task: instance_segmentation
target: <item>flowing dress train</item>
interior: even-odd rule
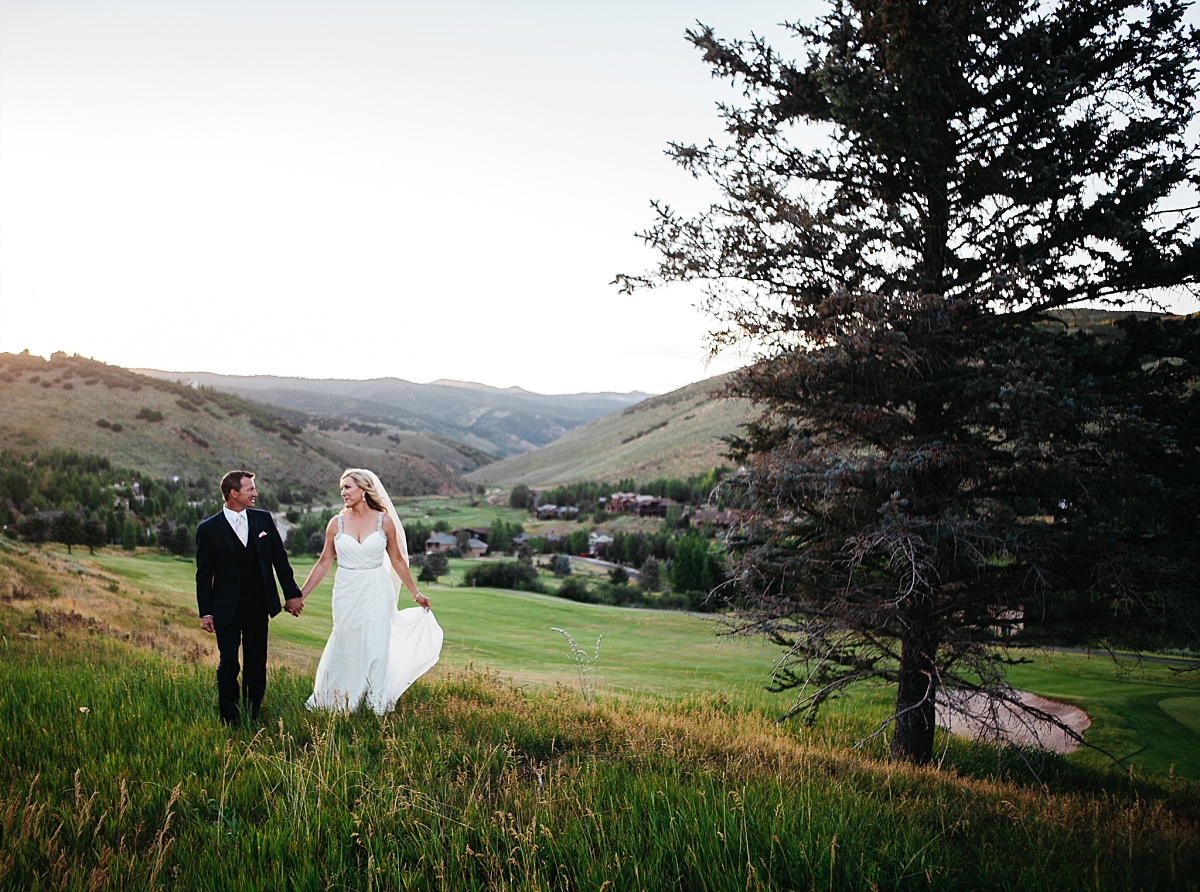
[[[317,667],[313,693],[305,704],[309,710],[353,711],[364,701],[379,715],[387,714],[410,685],[438,661],[444,634],[431,612],[420,607],[397,610],[397,595],[388,563],[381,513],[375,530],[360,542],[343,531],[340,514],[334,542],[337,564],[332,597],[333,628]]]

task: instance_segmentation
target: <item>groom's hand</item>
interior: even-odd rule
[[[210,633],[214,632],[214,621],[213,616],[207,615],[201,618],[200,624],[203,631]]]
[[[285,601],[284,609],[292,615],[298,617],[301,613],[303,609],[303,598],[290,598]]]

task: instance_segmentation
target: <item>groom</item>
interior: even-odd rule
[[[220,485],[225,504],[221,511],[203,521],[196,530],[197,553],[196,591],[202,630],[216,634],[219,656],[217,679],[220,717],[227,725],[237,723],[241,698],[251,717],[257,720],[266,685],[268,620],[282,610],[276,576],[287,598],[282,608],[298,617],[303,603],[280,536],[268,511],[253,509],[257,494],[253,473],[238,469],[224,475]],[[244,661],[242,691],[239,699],[239,647]]]

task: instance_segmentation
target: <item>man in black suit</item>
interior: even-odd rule
[[[253,473],[237,469],[226,474],[220,484],[225,504],[221,511],[204,520],[197,528],[196,589],[202,630],[216,633],[219,656],[217,678],[220,718],[227,724],[237,723],[240,698],[253,719],[258,717],[266,685],[268,620],[282,610],[276,578],[288,597],[282,608],[297,617],[302,609],[302,598],[280,536],[269,512],[252,508],[257,497]],[[239,647],[244,661],[242,695],[239,699]]]

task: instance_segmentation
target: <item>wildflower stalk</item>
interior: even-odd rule
[[[593,704],[595,680],[591,673],[598,666],[600,645],[603,635],[597,637],[594,654],[590,656],[587,652],[578,646],[572,635],[562,628],[552,627],[552,631],[560,632],[568,642],[577,671],[580,687],[585,702],[589,707]]]

